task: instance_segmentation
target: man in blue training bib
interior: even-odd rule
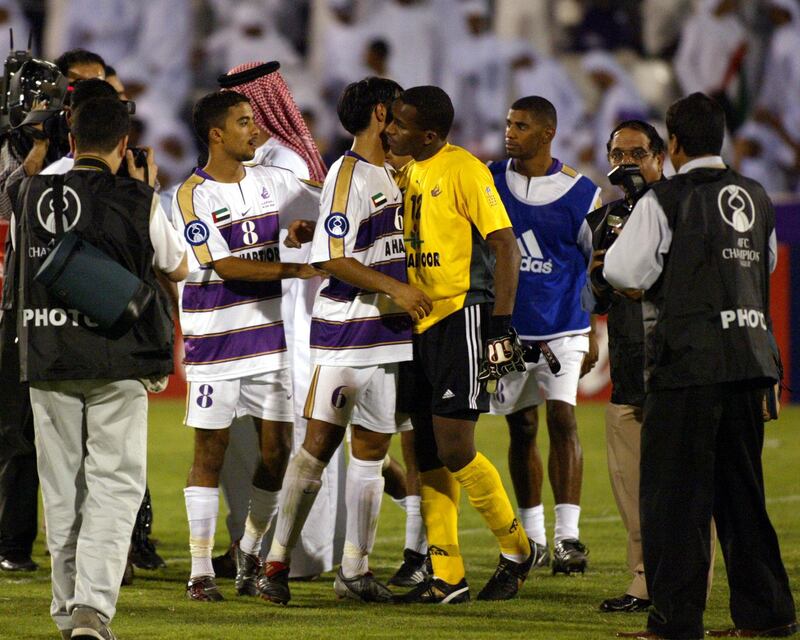
[[[583,461],[574,412],[579,378],[595,366],[597,350],[588,313],[581,309],[580,296],[591,251],[591,232],[585,216],[600,205],[599,189],[592,181],[551,156],[551,143],[556,133],[557,115],[554,106],[543,97],[531,96],[514,101],[506,117],[505,144],[509,160],[489,163],[499,195],[509,214],[522,255],[519,283],[512,322],[524,344],[547,343],[562,365],[558,372],[551,371],[545,359],[527,365],[527,372],[508,375],[501,380],[491,402],[492,413],[506,416],[511,437],[509,464],[523,526],[536,545],[536,566],[547,566],[550,562],[541,497],[543,466],[536,440],[538,425],[537,406],[545,400],[550,447],[548,470],[555,501],[555,519],[553,573],[585,571],[587,550],[578,538]]]

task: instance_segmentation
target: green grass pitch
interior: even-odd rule
[[[621,594],[629,581],[625,567],[625,534],[612,497],[606,467],[603,404],[583,404],[577,411],[585,463],[580,536],[590,549],[589,568],[585,576],[551,576],[549,570],[532,573],[517,600],[505,603],[477,603],[448,607],[360,605],[336,600],[332,588],[332,572],[311,583],[292,583],[293,601],[286,607],[236,597],[231,580],[219,581],[227,601],[214,604],[191,603],[184,598],[184,584],[189,571],[187,527],[182,492],[191,457],[191,432],[181,425],[182,402],[152,402],[150,426],[149,481],[155,511],[154,534],[169,567],[155,572],[137,571],[134,586],[122,588],[113,629],[120,639],[207,639],[284,638],[292,640],[319,638],[387,638],[431,640],[461,638],[589,639],[614,637],[614,631],[644,628],[645,614],[601,614],[596,607],[603,598]],[[781,544],[796,600],[800,583],[800,408],[785,408],[780,421],[767,426],[764,461],[769,510]],[[33,557],[42,567],[36,574],[0,576],[0,638],[58,638],[49,614],[49,564],[40,535]],[[473,597],[493,571],[498,556],[494,539],[464,498],[460,525],[462,546]],[[376,547],[370,565],[380,579],[387,580],[400,561],[403,542],[403,514],[388,498],[384,503]],[[483,416],[477,428],[479,448],[499,467],[509,491],[506,457],[507,435],[501,419]],[[729,626],[728,593],[721,554],[717,554],[715,582],[705,619],[708,628]],[[553,533],[552,495],[546,482],[544,497],[549,534]],[[223,503],[217,537],[217,553],[227,544]],[[541,441],[546,451],[546,432]]]

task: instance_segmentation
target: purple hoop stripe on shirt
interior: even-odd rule
[[[226,241],[231,251],[249,247],[254,245],[261,246],[267,243],[276,243],[279,238],[279,217],[277,212],[272,212],[256,216],[246,217],[218,227],[223,237]],[[248,237],[251,241],[248,245],[245,241],[245,233],[242,227],[245,222],[254,222],[254,228]],[[257,234],[257,241],[251,242],[253,233]]]
[[[358,251],[366,249],[375,242],[377,238],[396,233],[401,236],[402,231],[397,229],[395,225],[396,214],[400,204],[388,205],[365,220],[360,223],[353,249],[353,251]]]
[[[374,293],[365,291],[348,283],[331,276],[328,284],[325,288],[321,290],[320,295],[345,302],[354,300],[357,295],[366,293],[369,294]],[[403,283],[408,283],[405,256],[394,257],[390,262],[364,265],[379,272],[389,276]]]
[[[405,344],[411,342],[411,319],[407,314],[401,313],[374,318],[356,319],[344,322],[332,322],[317,318],[312,318],[310,338],[310,344],[312,348],[323,349],[356,349],[387,345]]]
[[[225,281],[223,282],[199,283],[186,283],[182,296],[182,307],[185,312],[196,312],[213,310],[281,296],[281,281],[259,282]]]
[[[201,336],[184,336],[185,360],[186,365],[197,365],[217,363],[254,357],[286,350],[286,342],[282,321],[272,324],[262,325],[224,333]]]

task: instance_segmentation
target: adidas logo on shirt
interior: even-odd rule
[[[455,398],[455,394],[449,389],[447,389],[444,394],[443,394],[441,399],[445,400]]]
[[[553,264],[551,260],[544,260],[544,256],[537,240],[532,230],[525,231],[517,240],[522,256],[520,271],[525,272],[548,274],[552,272]]]

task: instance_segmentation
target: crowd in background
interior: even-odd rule
[[[156,147],[162,185],[174,184],[196,164],[197,146],[188,126],[189,109],[198,96],[216,87],[216,76],[245,61],[279,59],[283,74],[329,164],[350,144],[335,116],[335,101],[346,84],[368,75],[389,76],[404,86],[439,84],[453,99],[457,117],[451,139],[484,159],[501,157],[507,104],[519,96],[535,94],[548,98],[556,107],[559,119],[554,155],[604,184],[606,135],[620,119],[642,118],[661,123],[665,107],[677,96],[700,90],[714,96],[726,108],[729,130],[724,157],[735,167],[760,181],[772,194],[800,191],[800,56],[800,3],[796,0],[507,0],[149,0],[141,4],[117,0],[0,0],[0,19],[15,29],[17,49],[33,28],[35,53],[51,59],[67,49],[82,47],[98,53],[115,68],[128,96],[136,102],[142,143]]]

